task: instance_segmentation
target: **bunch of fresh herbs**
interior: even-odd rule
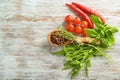
[[[95,16],[96,15],[91,15],[91,19],[95,26],[95,28],[93,29],[87,29],[85,30],[88,37],[95,38],[95,42],[94,40],[93,44],[86,43],[83,45],[78,44],[80,43],[74,43],[74,42],[68,45],[65,45],[63,49],[59,51],[55,52],[52,53],[56,55],[61,55],[65,56],[66,63],[65,61],[64,66],[63,70],[64,69],[68,69],[72,68],[72,71],[70,72],[71,76],[71,78],[75,77],[84,66],[86,70],[87,75],[88,73],[88,68],[91,67],[91,60],[93,57],[100,56],[105,58],[107,59],[111,58],[103,51],[112,45],[114,44],[114,37],[113,33],[118,32],[118,29],[116,27],[104,24],[103,25],[99,17]],[[73,35],[69,34],[69,36],[67,36],[66,31],[65,34],[66,34],[65,37],[72,39],[70,40],[75,40],[75,37]],[[95,43],[96,41],[100,41],[100,45],[94,45],[94,41]],[[62,30],[63,32],[64,33],[64,30]]]
[[[102,23],[99,17],[95,16],[96,15],[91,15],[90,17],[95,26],[95,28],[93,29],[86,29],[87,36],[93,38],[95,38],[96,41],[100,41],[101,42],[100,46],[105,48],[109,47],[114,44],[114,35],[112,35],[116,32],[118,32],[118,31],[117,27],[111,26],[112,25],[102,24]]]

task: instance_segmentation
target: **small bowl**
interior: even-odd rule
[[[70,42],[72,41],[68,40],[63,44],[59,45],[52,42],[51,39],[51,35],[55,33],[56,32],[61,32],[58,30],[57,30],[50,32],[48,35],[48,41],[51,45],[56,46],[61,46],[66,45],[72,43]]]

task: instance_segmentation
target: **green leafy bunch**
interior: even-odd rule
[[[65,61],[63,70],[72,68],[72,71],[70,72],[71,78],[75,77],[84,66],[86,70],[86,74],[88,74],[88,68],[91,67],[91,59],[96,56],[102,56],[106,58],[107,59],[109,59],[109,56],[101,50],[103,49],[98,46],[96,46],[89,44],[87,44],[81,45],[77,43],[71,43],[71,44],[64,46],[65,47],[61,50],[56,52],[52,52],[54,53],[52,54],[65,56],[66,63]]]
[[[73,43],[69,44],[70,45],[65,45],[63,49],[59,51],[55,52],[52,53],[55,55],[61,55],[65,57],[66,62],[64,64],[64,68],[62,69],[70,69],[70,68],[72,69],[70,73],[71,77],[72,78],[76,76],[79,72],[79,71],[85,67],[86,71],[86,74],[88,74],[88,68],[91,67],[91,60],[93,57],[100,56],[106,59],[110,59],[110,57],[103,51],[105,50],[109,47],[114,44],[114,35],[112,35],[116,32],[118,32],[118,29],[116,27],[105,24],[102,24],[102,23],[99,17],[95,16],[96,15],[91,15],[90,17],[95,26],[94,29],[87,29],[85,30],[88,37],[90,37],[95,39],[93,43],[92,44],[88,43],[83,44],[85,45],[80,45],[80,44],[75,42],[74,40]],[[61,28],[63,32],[62,32],[61,36],[64,36],[65,35],[67,39],[75,40],[75,36],[71,34],[68,33],[70,32],[67,32]],[[95,45],[94,43],[98,41],[100,41],[100,45]]]
[[[104,24],[102,23],[100,18],[98,16],[92,15],[90,17],[95,26],[95,28],[93,29],[86,29],[87,36],[90,37],[94,38],[97,40],[95,41],[100,41],[101,42],[100,46],[106,48],[114,44],[114,35],[112,35],[116,32],[118,32],[118,31],[117,27],[112,26],[110,25]]]

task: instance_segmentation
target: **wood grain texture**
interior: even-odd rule
[[[65,3],[70,3],[73,1],[79,2],[101,13],[105,18],[108,24],[113,24],[111,25],[119,26],[118,27],[120,31],[120,0],[0,0],[0,80],[70,80],[68,75],[69,71],[70,70],[62,71],[61,70],[63,66],[64,61],[64,57],[54,56],[50,52],[58,48],[52,46],[48,43],[47,38],[48,33],[54,29],[59,25],[63,23],[63,19],[65,15],[70,14],[76,16],[77,14],[68,9],[65,5]],[[90,69],[89,73],[89,77],[86,77],[85,74],[84,70],[81,71],[78,76],[73,79],[74,80],[120,80],[120,36],[119,38],[120,32],[118,32],[115,36],[115,41],[116,39],[115,45],[108,51],[107,52],[113,59],[114,60],[110,63],[112,64],[107,64],[105,60],[101,58],[96,58],[92,60],[92,66]]]

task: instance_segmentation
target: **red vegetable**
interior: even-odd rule
[[[76,25],[80,24],[81,21],[79,17],[75,17],[74,21],[74,25]]]
[[[70,24],[67,24],[66,26],[66,30],[69,32],[73,32],[74,30],[74,25]]]
[[[77,35],[81,34],[82,30],[83,31],[81,27],[80,26],[76,26],[74,31],[76,35],[77,33]]]
[[[82,37],[86,37],[86,33],[83,29],[81,33],[82,35]]]
[[[73,21],[73,17],[71,15],[67,15],[66,17],[65,15],[64,21],[68,23],[74,22]]]
[[[88,26],[89,28],[93,28],[94,26],[91,21],[88,15],[78,8],[74,5],[70,4],[66,4],[69,8],[75,11],[80,15],[88,22]]]
[[[85,21],[81,21],[80,26],[84,29],[86,29],[88,27],[88,23]]]
[[[96,15],[96,16],[100,17],[100,18],[102,21],[104,25],[105,21],[105,20],[102,16],[102,15],[95,11],[81,4],[74,2],[71,3],[74,4],[76,6],[80,9],[84,11],[85,12]]]

